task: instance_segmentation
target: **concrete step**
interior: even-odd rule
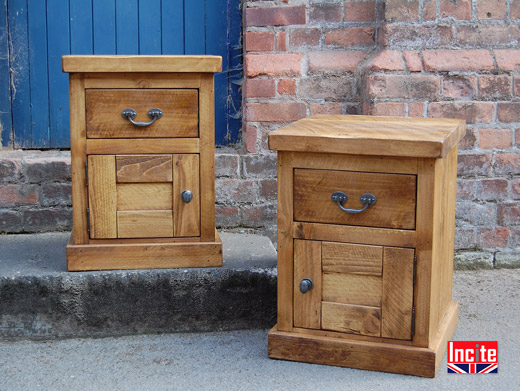
[[[23,235],[0,235],[0,338],[26,337],[40,339],[70,337],[92,337],[113,336],[143,333],[157,333],[187,331],[214,331],[271,327],[276,321],[276,252],[269,238],[258,235],[222,233],[224,265],[219,268],[125,270],[84,272],[67,272],[65,248],[70,232]]]

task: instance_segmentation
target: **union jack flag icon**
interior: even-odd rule
[[[498,364],[453,364],[449,363],[447,367],[447,372],[450,373],[498,373]]]

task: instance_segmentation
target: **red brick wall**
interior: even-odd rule
[[[244,1],[245,80],[243,100],[244,106],[244,139],[245,153],[260,159],[273,156],[266,146],[266,134],[271,130],[303,117],[320,113],[394,115],[420,117],[448,117],[465,118],[469,130],[460,147],[457,214],[456,249],[479,249],[494,253],[515,251],[520,246],[520,154],[518,149],[520,142],[520,1],[498,0],[371,0],[329,1],[287,0],[283,1]]]

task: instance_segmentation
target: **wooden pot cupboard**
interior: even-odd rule
[[[70,89],[71,157],[73,214],[73,231],[67,249],[68,271],[87,270],[222,266],[222,245],[215,227],[214,196],[214,98],[213,73],[221,71],[222,62],[219,56],[80,56],[72,55],[62,57],[63,71],[69,73]]]
[[[432,377],[436,372],[457,325],[458,303],[452,300],[452,283],[456,188],[457,144],[465,132],[465,121],[452,119],[422,119],[356,116],[317,116],[303,119],[269,134],[269,148],[278,151],[278,321],[268,336],[268,355],[273,358]]]

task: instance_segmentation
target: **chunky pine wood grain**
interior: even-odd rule
[[[355,334],[380,337],[381,335],[381,307],[375,307],[326,302],[322,302],[322,316],[321,321],[323,329],[343,332],[351,334]]]
[[[199,155],[191,154],[179,154],[173,156],[173,199],[174,237],[181,237],[200,236],[200,205],[199,168]],[[181,199],[181,195],[184,190],[189,190],[193,193],[193,198],[188,204]]]
[[[324,242],[322,245],[322,270],[326,272],[351,273],[356,274],[369,274],[379,276],[382,274],[383,246],[371,246],[351,244],[341,243]]]
[[[154,182],[172,182],[172,155],[118,155],[116,158],[116,175],[118,183],[136,183],[141,182],[145,183]]]
[[[150,211],[117,211],[117,226],[118,238],[173,237],[173,219],[171,210],[154,210]]]
[[[117,211],[142,210],[163,210],[172,209],[173,202],[172,191],[172,183],[119,183],[116,186]],[[153,199],[152,203],[149,201]]]
[[[199,138],[176,138],[166,139],[162,138],[144,139],[139,139],[90,139],[86,141],[86,151],[88,155],[95,154],[150,154],[154,153],[158,154],[177,153],[199,153]]]
[[[105,239],[112,238],[117,238],[117,231],[116,212],[117,208],[116,189],[116,171],[115,156],[109,155],[96,155],[88,157],[89,208],[90,214],[90,237],[94,239],[101,238]]]

